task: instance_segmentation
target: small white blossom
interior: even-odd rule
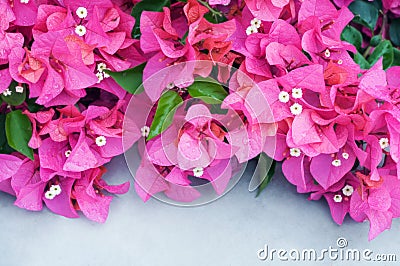
[[[86,34],[86,27],[82,25],[79,25],[75,27],[75,32],[77,35],[82,37],[83,36]]]
[[[28,4],[29,2],[29,0],[20,0],[20,3],[24,4]]]
[[[15,90],[17,93],[21,93],[21,95],[24,91],[24,88],[21,86],[17,86],[16,85]]]
[[[55,198],[56,196],[57,195],[53,192],[49,190],[49,192],[48,190],[45,194],[45,198],[49,200],[51,200]]]
[[[343,62],[340,58],[337,62],[337,64],[342,65],[343,63]]]
[[[104,72],[103,73],[104,78],[109,78],[110,76],[108,73]]]
[[[98,82],[96,83],[100,83],[104,78],[103,73],[97,72],[96,75],[97,79],[98,77]]]
[[[342,156],[346,161],[349,157],[349,154],[347,152],[343,152],[342,155]]]
[[[257,18],[253,18],[250,23],[251,25],[252,26],[253,26],[258,29],[259,28],[260,28],[262,21]]]
[[[338,194],[333,197],[335,198],[333,198],[336,203],[338,203],[342,202],[342,196]]]
[[[56,196],[61,194],[62,191],[60,185],[51,185],[50,189],[49,190],[49,191],[54,193]]]
[[[290,155],[294,157],[299,157],[301,154],[301,150],[298,148],[291,148],[290,151]]]
[[[246,34],[249,35],[254,34],[252,33],[257,33],[258,31],[258,29],[254,26],[249,26],[246,30]]]
[[[330,49],[326,49],[324,53],[327,58],[329,58],[331,55],[330,51],[328,50]]]
[[[379,143],[382,149],[384,149],[388,147],[389,147],[389,139],[387,138],[380,138]]]
[[[106,68],[107,70],[107,65],[104,63],[102,62],[97,64],[97,69],[99,73],[100,71],[100,73],[104,71]]]
[[[71,154],[71,150],[67,150],[66,152],[65,150],[65,157],[67,157],[68,158]]]
[[[289,100],[289,93],[285,91],[281,91],[278,96],[279,101],[283,103],[287,103]]]
[[[290,110],[293,115],[297,115],[301,114],[303,109],[302,105],[298,104],[299,103],[294,103],[290,108]]]
[[[95,141],[97,146],[101,147],[105,145],[106,145],[106,140],[105,136],[98,136]]]
[[[142,137],[146,137],[147,138],[150,132],[150,128],[148,126],[144,126],[140,129],[141,131],[141,133]]]
[[[336,167],[337,167],[341,166],[341,160],[340,159],[336,159],[332,161],[332,165]]]
[[[204,169],[201,167],[197,167],[193,169],[193,174],[195,177],[199,177],[203,176],[204,172]]]
[[[346,196],[351,196],[353,194],[354,190],[353,186],[349,185],[346,185],[342,190],[343,194]]]
[[[303,97],[303,93],[301,88],[293,88],[292,91],[292,97],[296,99],[299,99]]]
[[[84,7],[78,7],[78,9],[76,11],[77,16],[82,19],[86,18],[88,14],[88,12],[86,8]]]
[[[166,87],[168,89],[173,89],[175,86],[174,82],[171,82],[167,84]]]
[[[10,96],[12,93],[10,89],[9,91],[8,87],[4,92],[3,90],[3,95],[6,96]]]

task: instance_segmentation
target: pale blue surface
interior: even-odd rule
[[[257,257],[257,250],[268,244],[270,248],[301,249],[309,248],[320,249],[336,246],[336,238],[345,237],[349,243],[349,248],[371,249],[376,253],[396,253],[400,261],[400,223],[398,219],[393,223],[392,230],[385,232],[372,242],[367,242],[368,223],[359,224],[347,219],[344,225],[339,227],[332,221],[325,201],[309,202],[304,195],[297,194],[294,187],[282,178],[279,172],[265,192],[258,198],[247,191],[249,178],[244,177],[230,193],[215,202],[204,206],[192,208],[173,207],[152,199],[144,204],[132,190],[127,194],[114,199],[108,221],[103,225],[94,223],[84,218],[72,220],[55,215],[46,210],[39,213],[30,213],[13,206],[13,197],[1,193],[0,206],[0,266],[85,265],[113,265],[117,266],[132,265],[170,265],[174,266],[185,265],[207,266],[218,265],[290,265],[292,263],[260,261]],[[131,179],[122,156],[113,160],[109,167],[108,179],[115,183]],[[353,265],[348,263],[326,261],[317,265]],[[364,265],[398,265],[392,262],[379,264],[369,263]]]

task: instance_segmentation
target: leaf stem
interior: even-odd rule
[[[218,11],[217,11],[210,6],[209,3],[206,2],[202,0],[198,0],[199,4],[200,3],[209,9],[210,12],[214,15],[216,15],[222,17],[222,13]]]
[[[382,39],[384,39],[382,35],[387,23],[387,16],[388,15],[384,14],[382,19],[382,23],[381,28],[378,34],[382,36]],[[373,46],[369,45],[363,54],[363,57],[366,58],[369,54],[372,48],[372,47]],[[372,38],[373,36],[374,38],[374,35],[372,31],[372,35],[371,40]]]

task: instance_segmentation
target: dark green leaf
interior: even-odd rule
[[[28,110],[33,113],[35,113],[43,109],[44,107],[38,104],[36,104],[36,99],[34,98],[29,98],[25,100],[27,101],[26,102],[28,106]]]
[[[368,69],[370,68],[370,64],[368,62],[362,55],[363,54],[357,53],[354,56],[354,60],[361,68],[362,69]]]
[[[384,40],[375,48],[372,54],[368,57],[368,61],[371,66],[374,64],[383,56],[383,68],[386,69],[392,65],[393,61],[393,47],[390,41],[386,40]]]
[[[26,96],[26,87],[22,83],[23,91],[22,93],[18,92],[16,92],[16,86],[18,86],[18,83],[14,81],[13,80],[9,86],[9,90],[11,91],[11,95],[7,96],[6,96],[3,94],[1,94],[1,98],[2,100],[10,105],[15,106],[21,105],[25,100]]]
[[[257,165],[257,169],[260,165],[260,163],[263,164],[267,164],[268,162],[268,160],[272,160],[272,163],[269,168],[264,165],[262,165],[260,166],[265,168],[264,171],[259,171],[264,175],[259,177],[264,179],[263,180],[257,191],[256,197],[258,197],[263,190],[268,186],[271,181],[273,176],[274,176],[276,165],[276,161],[271,158],[269,158],[265,153],[261,153],[263,154],[260,154],[259,164]],[[268,173],[267,171],[268,169]]]
[[[392,43],[396,46],[400,46],[400,19],[394,19],[396,20],[392,20],[392,21],[390,24],[389,32]]]
[[[204,17],[207,21],[213,23],[213,24],[217,24],[228,21],[227,20],[227,19],[222,13],[220,14],[214,14],[211,12],[209,12],[205,14]]]
[[[222,102],[226,97],[228,94],[224,87],[219,84],[218,82],[213,79],[209,78],[202,78],[200,77],[195,79],[194,83],[187,88],[188,91],[190,95],[194,98],[198,98],[202,99],[205,103],[212,104],[218,104]]]
[[[341,38],[342,40],[352,44],[356,47],[359,52],[361,50],[362,40],[362,34],[355,28],[351,26],[346,26],[343,31],[341,35]]]
[[[8,143],[12,148],[28,157],[33,160],[34,159],[33,154],[33,150],[27,145],[32,135],[32,129],[31,122],[25,114],[22,114],[21,110],[17,110],[11,112],[6,115],[6,135]]]
[[[164,6],[170,6],[170,0],[143,0],[139,2],[132,8],[131,14],[135,19],[135,25],[132,32],[132,37],[136,39],[139,39],[141,34],[140,31],[140,18],[143,11],[162,11]]]
[[[213,104],[211,105],[210,106],[210,110],[211,114],[226,114],[228,113],[228,109],[222,109],[220,104]]]
[[[142,64],[137,66],[136,67],[119,72],[113,72],[106,70],[105,70],[123,89],[132,94],[136,94],[140,92],[138,89],[142,85],[143,81],[143,70],[145,66],[145,63]]]
[[[158,104],[154,118],[150,128],[150,132],[147,141],[157,136],[167,129],[171,124],[176,110],[183,101],[177,92],[173,91],[167,91],[159,98]]]
[[[6,119],[6,114],[2,114],[4,113],[0,114],[0,154],[9,154],[13,152],[14,150],[8,145],[6,137],[5,123]]]
[[[378,9],[370,2],[366,2],[359,0],[352,2],[348,7],[353,13],[355,16],[353,20],[356,23],[361,24],[371,29],[372,30],[374,30],[376,23],[378,19],[379,13]]]
[[[381,35],[376,35],[372,37],[370,42],[371,46],[375,47],[379,45],[382,40],[382,39]]]
[[[394,58],[393,61],[392,66],[400,66],[400,50],[395,48],[393,50],[394,54]]]

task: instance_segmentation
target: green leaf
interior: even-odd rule
[[[211,12],[209,12],[205,14],[204,17],[208,22],[215,24],[220,24],[218,23],[226,22],[228,20],[222,13],[220,14],[214,14]]]
[[[145,63],[142,64],[137,66],[136,67],[119,72],[114,72],[106,70],[104,71],[107,73],[125,90],[129,93],[134,94],[141,93],[139,92],[141,91],[137,89],[142,86],[143,80],[143,70],[145,66]]]
[[[222,102],[226,98],[228,94],[224,87],[215,80],[210,78],[204,78],[200,77],[195,79],[194,83],[187,88],[190,95],[194,98],[198,98],[202,99],[205,103],[212,104],[218,104]]]
[[[341,38],[342,40],[352,44],[356,47],[358,51],[361,51],[362,39],[362,34],[355,28],[351,26],[346,26],[341,34]]]
[[[4,113],[0,114],[0,154],[9,154],[13,152],[14,150],[8,145],[6,137],[5,123],[6,119],[6,114],[2,114]]]
[[[372,54],[368,57],[368,61],[371,66],[377,62],[382,56],[383,58],[383,68],[386,69],[392,65],[393,61],[393,56],[394,58],[393,51],[393,47],[390,41],[386,40],[384,40],[375,48]]]
[[[260,156],[259,163],[257,166],[257,168],[261,167],[265,168],[263,170],[262,168],[259,174],[261,174],[260,178],[263,178],[263,180],[259,187],[257,192],[256,197],[258,197],[263,190],[268,186],[271,181],[273,176],[274,176],[276,165],[276,161],[271,158],[268,157],[265,153],[261,153]],[[270,168],[266,167],[265,166],[266,163],[267,165],[269,160],[272,160],[272,164],[271,164]],[[268,173],[267,170],[267,169],[269,169]]]
[[[8,143],[12,148],[28,157],[32,160],[34,160],[33,154],[33,150],[27,145],[32,135],[32,128],[31,123],[28,117],[24,114],[22,114],[21,110],[17,110],[11,112],[6,115],[6,135]]]
[[[227,114],[229,110],[227,109],[222,109],[220,104],[211,104],[210,106],[210,110],[211,114],[222,114],[226,115]]]
[[[176,110],[183,101],[181,97],[177,92],[173,91],[167,91],[159,98],[158,104],[154,118],[150,128],[150,132],[147,141],[157,136],[167,129],[171,124]]]
[[[135,25],[132,32],[132,37],[136,39],[139,39],[141,35],[140,30],[140,18],[143,11],[162,11],[164,6],[170,6],[170,0],[143,0],[139,2],[132,8],[131,14],[135,19]]]
[[[26,99],[26,101],[28,109],[31,113],[35,113],[43,109],[44,107],[44,106],[37,104],[36,103],[36,98],[30,98]]]
[[[353,20],[353,22],[363,25],[371,29],[372,30],[374,30],[376,23],[378,19],[379,13],[378,9],[372,3],[359,0],[352,2],[348,7],[352,12],[355,16]]]
[[[396,19],[391,21],[389,30],[390,38],[392,42],[395,46],[400,46],[400,19]]]
[[[11,91],[11,95],[7,96],[6,96],[3,94],[0,96],[3,101],[10,105],[14,106],[18,106],[22,104],[25,101],[26,97],[26,87],[23,83],[21,86],[23,87],[23,91],[22,93],[18,92],[16,92],[16,86],[18,86],[18,83],[14,81],[13,80],[9,86],[9,90]]]
[[[361,69],[368,69],[370,68],[370,64],[368,62],[362,55],[363,54],[357,53],[354,56],[354,61],[359,65]]]
[[[395,48],[393,50],[394,54],[394,58],[393,61],[392,66],[400,66],[400,50]]]
[[[382,36],[380,35],[376,35],[372,37],[370,42],[371,46],[375,47],[379,45],[382,40]]]

